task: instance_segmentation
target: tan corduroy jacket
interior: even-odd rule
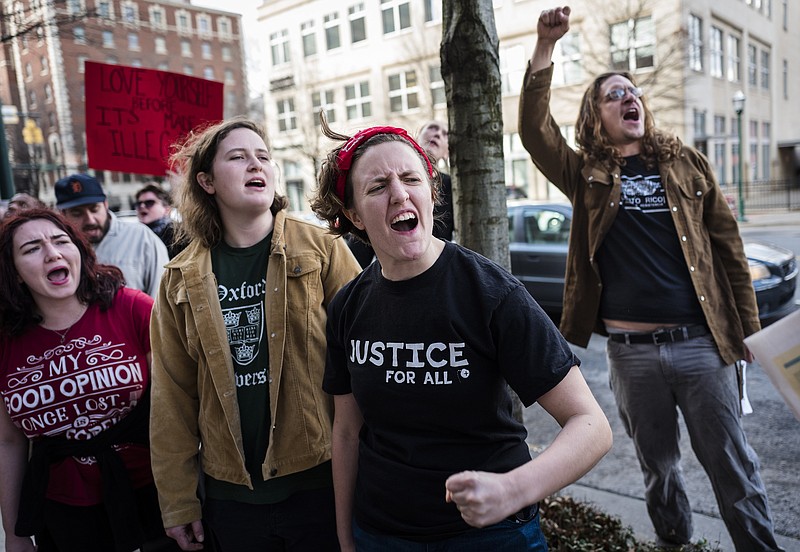
[[[748,265],[737,225],[706,158],[692,148],[683,146],[677,158],[659,164],[659,171],[677,233],[699,302],[722,357],[729,364],[745,356],[743,338],[761,329]],[[585,163],[582,157],[567,144],[549,110],[553,66],[534,73],[528,67],[524,80],[519,110],[519,125],[521,140],[536,165],[573,203],[573,214],[566,273],[561,331],[568,341],[586,347],[593,331],[606,335],[599,311],[602,284],[595,256],[618,211],[621,194],[621,183],[619,167],[610,172],[601,166]]]
[[[209,250],[196,242],[167,264],[151,320],[152,365],[151,449],[152,465],[165,527],[182,525],[201,519],[201,507],[196,494],[200,470],[217,479],[253,488],[245,464],[233,366]],[[261,470],[265,480],[312,468],[331,458],[332,399],[321,390],[326,348],[326,307],[340,288],[359,273],[360,268],[343,239],[337,239],[316,225],[289,217],[282,211],[276,215],[266,280],[267,294],[265,303],[266,337],[269,341],[269,388],[271,421],[268,450]]]

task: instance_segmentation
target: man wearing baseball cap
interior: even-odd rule
[[[93,246],[99,262],[117,266],[123,271],[127,287],[139,289],[152,297],[156,296],[163,268],[169,259],[166,248],[161,240],[144,225],[138,222],[128,223],[122,222],[109,210],[106,195],[99,181],[89,174],[74,174],[57,181],[55,185],[56,206],[85,236]]]

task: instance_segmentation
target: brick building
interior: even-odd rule
[[[2,43],[0,50],[0,96],[1,104],[15,106],[23,114],[18,123],[6,125],[6,130],[16,190],[34,190],[45,201],[53,202],[53,183],[63,175],[88,170],[85,146],[84,63],[90,61],[156,69],[224,82],[224,113],[226,117],[248,112],[248,94],[245,70],[241,15],[191,5],[188,1],[116,0],[0,0]],[[107,188],[112,206],[127,209],[130,195],[147,176],[105,171],[97,175]],[[29,144],[31,135],[22,133],[28,118],[41,130],[41,143]]]

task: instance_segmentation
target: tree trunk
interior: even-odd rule
[[[458,241],[463,245],[495,261],[505,268],[510,269],[504,175],[501,81],[499,66],[498,39],[495,26],[492,0],[443,0],[443,39],[441,49],[441,65],[448,105],[450,158],[453,175]]]
[[[501,78],[499,67],[499,41],[496,31],[492,0],[443,0],[443,36],[441,48],[441,70],[445,85],[448,106],[449,144],[457,238],[460,244],[489,258],[510,271],[509,240],[504,174]],[[515,418],[522,422],[522,403],[512,391]]]

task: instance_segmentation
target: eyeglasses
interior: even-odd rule
[[[138,210],[141,207],[145,207],[148,209],[152,208],[156,203],[156,200],[151,199],[147,199],[149,200],[138,201],[134,203],[134,208]]]
[[[639,98],[643,96],[643,90],[639,87],[629,86],[631,87],[617,88],[613,88],[605,95],[605,99],[610,102],[618,101],[623,99],[629,91],[635,98]]]

